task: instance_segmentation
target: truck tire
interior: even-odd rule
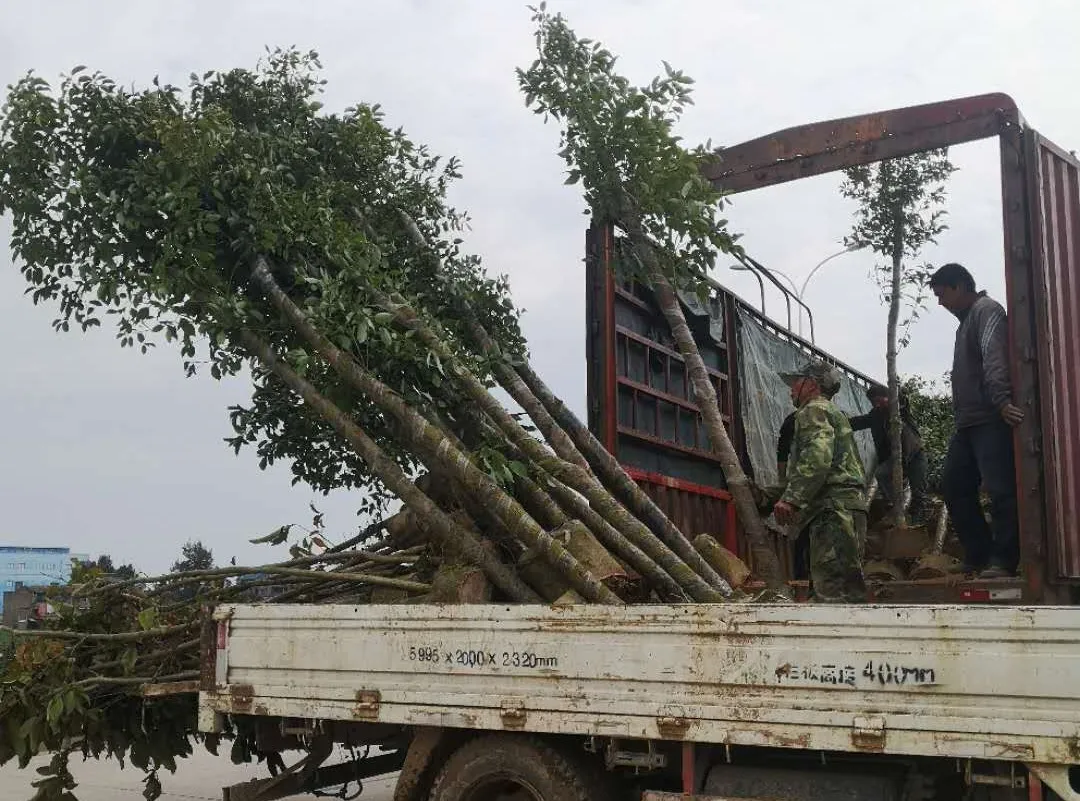
[[[469,741],[449,757],[433,784],[429,801],[608,801],[610,794],[607,779],[599,766],[588,763],[583,755],[566,753],[551,744],[536,738],[511,735],[491,735]]]

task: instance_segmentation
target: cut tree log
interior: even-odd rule
[[[738,556],[719,543],[711,536],[707,534],[700,534],[694,541],[695,546],[703,556],[728,582],[734,589],[739,589],[751,575],[751,570]]]

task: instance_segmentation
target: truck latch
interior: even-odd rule
[[[500,717],[505,728],[520,728],[524,726],[527,716],[523,701],[513,699],[507,699],[500,702]]]
[[[853,719],[852,736],[852,743],[854,747],[861,750],[878,751],[884,750],[886,734],[885,727],[885,718],[877,716],[858,716]]]
[[[354,717],[361,720],[377,720],[379,715],[381,700],[381,693],[376,690],[361,690],[357,692],[355,697],[356,701],[354,708]]]
[[[671,715],[657,717],[656,722],[658,730],[661,736],[666,739],[683,739],[690,726],[690,721],[686,717]]]

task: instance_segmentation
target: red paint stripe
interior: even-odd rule
[[[1044,797],[1043,790],[1043,786],[1041,780],[1030,771],[1028,773],[1028,797],[1029,801],[1043,801]]]
[[[682,792],[688,796],[694,794],[695,790],[695,745],[691,742],[683,742],[682,747]]]
[[[624,469],[631,478],[636,481],[641,481],[669,488],[706,496],[723,500],[731,500],[732,496],[728,491],[695,483],[653,472],[645,471],[624,465]]]
[[[725,511],[725,519],[724,546],[734,554],[738,553],[738,528],[736,508],[733,502],[729,502],[726,506]]]

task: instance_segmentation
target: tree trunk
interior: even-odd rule
[[[787,593],[779,562],[770,543],[766,528],[758,512],[747,478],[725,428],[714,387],[688,325],[676,292],[662,271],[657,259],[642,230],[631,222],[627,227],[632,244],[646,270],[660,308],[670,328],[680,354],[684,360],[696,403],[700,410],[710,442],[717,455],[736,509],[752,550],[756,572],[770,590]]]
[[[433,425],[384,384],[366,371],[349,355],[320,333],[275,281],[264,258],[259,257],[252,275],[255,281],[279,311],[345,381],[398,421],[407,440],[420,456],[436,463],[428,466],[432,469],[438,467],[460,482],[463,488],[495,512],[523,543],[540,551],[553,567],[561,571],[573,588],[589,601],[613,604],[623,603],[613,592],[586,571],[576,559],[533,520],[518,503],[456,447],[441,429]]]
[[[554,454],[524,429],[487,390],[465,365],[461,364],[437,334],[425,325],[401,298],[388,298],[376,292],[376,301],[393,314],[400,325],[416,333],[418,339],[439,356],[448,372],[453,375],[476,405],[495,425],[501,434],[533,462],[553,477],[585,495],[592,507],[619,532],[624,532],[634,544],[643,549],[696,600],[703,602],[715,602],[723,599],[723,595],[708,584],[614,498],[591,472]],[[557,439],[553,429],[558,429],[557,423],[545,414],[541,430],[546,436],[551,433],[551,439]],[[496,372],[506,372],[518,384],[521,380],[503,361],[496,362]],[[522,386],[516,389],[527,393],[527,387]],[[538,406],[534,398],[530,406]]]
[[[614,456],[610,454],[568,407],[556,397],[525,360],[511,369],[503,359],[502,350],[472,314],[466,302],[455,294],[453,286],[443,285],[445,289],[457,303],[476,346],[495,363],[496,375],[501,385],[526,412],[560,457],[569,462],[594,471],[602,483],[665,544],[711,586],[725,596],[730,595],[731,589],[721,576],[696,551],[685,536],[645,492],[630,478]],[[405,212],[400,212],[408,236],[418,247],[431,249],[414,222]]]
[[[389,458],[367,434],[313,386],[280,360],[269,344],[250,331],[242,330],[239,337],[247,349],[332,426],[366,462],[373,473],[407,505],[416,511],[434,536],[440,538],[470,561],[483,569],[495,585],[513,599],[522,602],[534,602],[540,599],[508,566],[501,563],[483,546],[482,542],[457,525],[414,485],[393,460]]]
[[[511,368],[498,347],[479,323],[469,323],[471,333],[481,351],[492,358],[495,372],[500,384],[525,410],[541,432],[567,462],[572,454],[585,460],[609,491],[616,496],[612,501],[621,501],[642,520],[655,537],[647,537],[636,543],[686,588],[692,580],[688,575],[684,581],[677,563],[665,558],[660,550],[653,545],[665,546],[713,589],[708,598],[699,596],[696,600],[717,601],[731,594],[731,589],[720,575],[695,551],[690,543],[643,490],[634,483],[619,463],[524,361]]]
[[[906,521],[903,488],[904,483],[903,470],[902,427],[899,403],[899,381],[897,367],[897,346],[899,315],[900,310],[903,248],[903,224],[897,221],[894,231],[890,301],[887,331],[887,375],[889,394],[889,424],[891,487],[893,505],[890,515],[893,525],[897,527],[903,527]]]
[[[665,597],[678,600],[686,600],[688,593],[677,581],[642,550],[612,526],[581,496],[560,482],[552,480],[549,491],[566,514],[581,520],[601,543],[635,570]]]

